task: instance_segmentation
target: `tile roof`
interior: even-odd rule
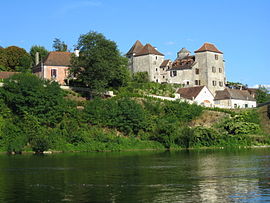
[[[214,100],[218,100],[233,99],[242,100],[253,101],[257,101],[253,97],[249,92],[248,90],[231,89],[227,88],[225,90],[217,91],[216,90],[216,95],[214,99]]]
[[[18,74],[20,72],[0,72],[0,79],[5,79],[10,77],[14,75],[14,74]]]
[[[173,70],[177,70],[190,69],[196,64],[195,60],[195,56],[186,56],[185,58],[181,59],[177,59],[173,62],[172,67]]]
[[[171,61],[169,60],[164,60],[160,66],[162,69],[162,67],[166,67],[169,66]]]
[[[70,61],[72,53],[70,52],[61,52],[53,51],[55,52],[50,52],[47,57],[44,61],[44,65],[55,66],[69,66],[71,65]]]
[[[183,88],[179,88],[177,92],[178,93],[180,94],[180,97],[187,99],[188,99],[192,100],[196,98],[201,91],[205,86],[197,86],[193,87],[189,87]]]
[[[214,52],[222,54],[224,54],[216,48],[214,44],[208,43],[204,43],[198,50],[194,51],[195,53],[208,51],[213,52]]]
[[[132,55],[138,53],[143,47],[143,45],[138,39],[127,53],[126,55],[129,56],[127,55]]]
[[[146,44],[135,56],[149,55],[150,54],[159,55],[164,56],[163,54],[158,51],[150,44]]]

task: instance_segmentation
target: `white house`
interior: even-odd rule
[[[216,91],[216,94],[214,99],[214,103],[216,107],[227,108],[252,108],[257,106],[257,104],[254,95],[251,95],[249,91],[247,90],[231,89],[227,88],[224,90],[220,91]]]
[[[205,106],[209,107],[213,107],[214,101],[214,96],[206,86],[194,86],[196,87],[192,87],[180,88],[178,89],[177,94],[179,94],[180,99],[183,99],[190,103],[196,103],[196,104]]]

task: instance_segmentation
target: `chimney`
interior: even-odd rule
[[[35,55],[35,65],[38,65],[39,63],[39,52],[36,52]]]
[[[74,52],[75,56],[78,57],[79,57],[79,52],[80,52],[77,48]]]

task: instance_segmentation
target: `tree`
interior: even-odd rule
[[[257,103],[262,103],[270,101],[270,95],[268,89],[262,86],[259,86],[259,87],[256,92],[256,99]]]
[[[25,72],[30,71],[31,63],[32,65],[31,57],[25,50],[25,49],[14,46],[11,46],[0,50],[0,65],[2,68],[0,69],[4,69],[7,71],[14,71]]]
[[[53,47],[54,51],[59,51],[64,52],[68,51],[68,47],[67,44],[64,43],[64,41],[62,41],[58,38],[55,38],[53,42]]]
[[[226,86],[233,89],[239,89],[244,88],[245,90],[248,86],[243,84],[239,82],[231,82],[227,81]]]
[[[40,53],[39,54],[39,60],[38,62],[44,61],[44,60],[48,54],[49,53],[47,49],[45,47],[37,45],[33,45],[35,46],[32,46],[30,50],[30,54],[32,59],[32,63],[34,64],[36,63],[35,58],[36,60],[36,52]]]
[[[53,126],[61,120],[66,113],[68,116],[70,110],[69,105],[64,98],[64,91],[60,88],[58,83],[44,80],[41,79],[32,74],[15,74],[9,78],[4,80],[3,88],[0,89],[0,98],[3,98],[3,101],[12,112],[14,114],[22,118],[29,114],[37,117],[38,121],[39,122],[44,125]]]
[[[90,88],[92,94],[96,95],[104,92],[106,89],[111,87],[116,88],[126,85],[129,79],[129,73],[127,69],[127,62],[126,58],[122,57],[117,47],[116,43],[110,40],[106,39],[104,35],[100,33],[94,32],[90,32],[80,36],[77,47],[80,52],[79,57],[73,57],[72,62],[72,66],[71,71],[75,76],[79,80],[86,86]]]

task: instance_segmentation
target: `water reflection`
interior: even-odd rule
[[[44,156],[35,156],[31,155],[13,156],[0,155],[0,202],[16,201],[21,202],[58,202],[62,201],[81,202],[253,202],[270,200],[270,165],[268,149],[252,149],[254,150],[220,151],[203,151],[159,152],[97,153],[65,154],[60,154]]]

